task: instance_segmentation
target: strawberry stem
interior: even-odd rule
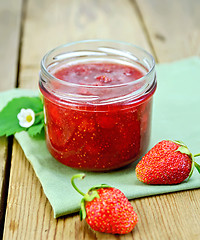
[[[74,182],[75,179],[77,178],[84,179],[85,178],[85,174],[78,174],[74,175],[71,179],[71,183],[75,190],[81,194],[83,196],[85,196],[85,194],[77,188],[77,187]]]
[[[200,156],[200,152],[199,154],[192,155],[195,157],[196,157]]]
[[[40,111],[42,112],[35,113],[35,116],[38,116],[44,114],[44,111]]]

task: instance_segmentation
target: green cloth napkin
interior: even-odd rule
[[[187,144],[190,149],[194,154],[200,152],[200,58],[196,57],[190,58],[176,62],[157,65],[157,75],[158,87],[154,97],[153,117],[152,126],[152,134],[150,148],[163,139],[181,140]],[[30,138],[26,132],[20,132],[15,135],[27,158],[33,166],[34,170],[42,185],[44,191],[54,211],[54,217],[58,217],[78,211],[80,206],[81,195],[76,192],[71,185],[70,180],[73,175],[82,172],[65,166],[58,162],[51,156],[46,147],[44,139],[38,139]],[[188,182],[184,182],[178,185],[173,185],[161,186],[157,185],[153,186],[144,184],[138,181],[134,171],[136,163],[120,170],[103,173],[97,173],[87,172],[85,180],[77,181],[77,185],[85,192],[92,186],[96,184],[105,183],[120,189],[130,199],[159,194],[189,189],[200,188],[200,176],[195,169],[194,174]],[[8,101],[15,97],[24,96],[33,96],[39,93],[35,91],[18,89],[0,93],[0,110],[5,106]]]

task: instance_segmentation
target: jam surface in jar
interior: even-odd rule
[[[114,102],[103,104],[93,104],[89,103],[75,104],[64,100],[60,101],[58,97],[48,93],[41,88],[44,98],[44,102],[46,114],[46,136],[47,146],[50,152],[57,160],[70,167],[92,171],[105,171],[119,168],[128,164],[138,159],[147,149],[149,141],[150,133],[151,112],[152,98],[153,93],[151,92],[143,97],[136,101],[130,100]],[[145,75],[140,70],[132,66],[115,63],[90,63],[69,65],[53,71],[52,75],[61,80],[80,85],[77,94],[88,95],[88,87],[85,91],[84,85],[91,86],[114,86],[135,81]],[[112,98],[112,91],[105,92],[103,87],[101,94]],[[135,89],[130,89],[130,91],[135,91]]]
[[[83,85],[100,86],[116,85],[134,81],[135,80],[140,78],[144,76],[143,75],[142,72],[135,68],[131,66],[114,63],[90,63],[86,64],[79,64],[73,65],[66,67],[54,72],[54,76],[59,79],[69,82]]]

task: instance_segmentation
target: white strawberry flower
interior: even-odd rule
[[[20,112],[18,113],[17,117],[19,121],[19,125],[22,127],[28,128],[34,124],[35,118],[35,114],[33,110],[31,109],[26,109],[22,108]]]

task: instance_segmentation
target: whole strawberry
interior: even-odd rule
[[[193,172],[194,166],[195,166],[200,174],[200,166],[194,161],[194,157],[200,156],[200,153],[193,156],[185,144],[180,141],[175,141],[163,140],[154,146],[142,159],[137,165],[135,170],[137,178],[141,181],[147,184],[177,184],[183,182],[185,179],[190,178]]]
[[[138,221],[138,217],[136,213],[135,213],[131,204],[122,192],[118,189],[109,186],[104,184],[90,188],[87,194],[85,194],[78,189],[75,184],[74,181],[75,178],[80,178],[82,179],[86,176],[83,174],[79,174],[73,176],[71,181],[73,186],[83,197],[81,204],[81,208],[80,212],[81,220],[85,219],[86,221],[93,230],[106,233],[119,234],[125,234],[131,232],[133,228],[134,228]]]

